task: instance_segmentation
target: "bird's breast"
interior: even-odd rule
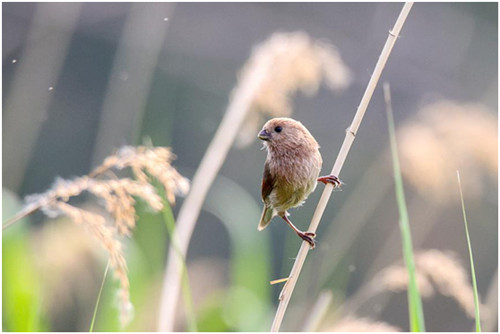
[[[283,211],[301,204],[315,188],[321,167],[322,161],[318,150],[317,154],[307,155],[299,155],[288,152],[280,156],[273,156],[268,160],[270,171],[274,181],[273,190],[270,198],[276,208],[280,207]]]
[[[298,153],[290,150],[291,151],[286,151],[280,154],[273,154],[268,157],[268,161],[271,173],[277,181],[299,185],[305,182],[308,182],[312,178],[316,179],[318,176],[321,169],[322,161],[319,151],[313,152],[307,155]]]

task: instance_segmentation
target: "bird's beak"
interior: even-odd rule
[[[258,138],[264,141],[269,141],[271,138],[271,134],[266,131],[267,130],[263,130],[258,134]]]

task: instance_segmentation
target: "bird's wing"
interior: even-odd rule
[[[270,169],[268,161],[265,162],[265,163],[261,189],[262,200],[263,200],[266,205],[267,203],[267,198],[271,193],[273,189],[274,185],[274,179],[270,171]]]
[[[270,222],[274,214],[274,210],[269,204],[268,198],[272,191],[274,186],[274,179],[271,173],[268,161],[265,162],[265,163],[263,176],[261,190],[262,199],[264,203],[264,207],[258,227],[259,231],[264,229]]]

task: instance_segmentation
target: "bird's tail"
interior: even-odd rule
[[[260,222],[258,226],[258,230],[260,231],[267,227],[274,215],[273,214],[273,209],[264,205],[264,208],[261,217]]]

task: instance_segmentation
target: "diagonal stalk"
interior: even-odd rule
[[[346,136],[331,172],[334,175],[339,176],[340,172],[345,161],[372,96],[389,56],[405,21],[413,4],[412,2],[406,2],[393,28],[389,33],[387,40],[375,67],[373,74],[370,79],[360,104],[357,110],[352,123],[346,132]],[[309,246],[307,242],[303,242],[300,249],[293,266],[287,282],[284,286],[279,297],[280,302],[270,331],[279,331],[285,313],[292,294],[309,250]],[[312,233],[316,231],[331,194],[333,190],[333,186],[329,184],[325,188],[320,199],[310,224],[308,231]]]

